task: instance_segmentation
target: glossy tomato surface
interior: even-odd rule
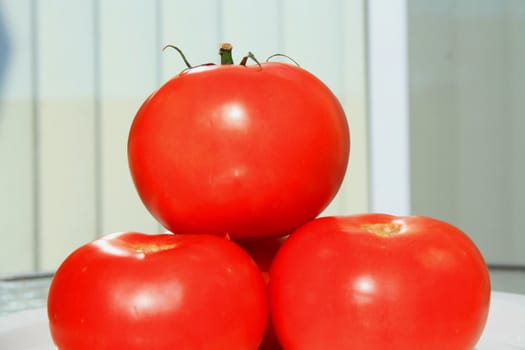
[[[488,270],[478,249],[465,233],[448,223],[425,217],[397,217],[381,214],[365,214],[352,216],[320,218],[306,224],[293,233],[280,249],[270,269],[270,300],[273,325],[283,347],[288,350],[389,349],[437,349],[458,350],[473,349],[484,328],[488,313],[490,297],[490,284]]]
[[[288,64],[271,62],[252,66],[229,65],[198,67],[183,72],[166,83],[146,100],[137,113],[130,130],[128,141],[128,160],[134,183],[144,204],[163,226],[173,232],[228,234],[235,240],[258,237],[283,235],[317,216],[331,201],[340,187],[346,171],[350,146],[349,131],[344,111],[334,94],[317,78],[305,70]]]
[[[225,239],[210,235],[148,235],[136,233],[122,233],[108,236],[83,246],[71,254],[58,269],[50,287],[48,299],[48,313],[52,338],[60,350],[136,350],[153,349],[157,350],[190,349],[236,349],[257,350],[264,333],[268,310],[265,284],[254,262],[240,247]]]

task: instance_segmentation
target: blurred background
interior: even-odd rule
[[[0,276],[53,271],[74,248],[99,236],[118,231],[161,232],[161,228],[144,208],[133,187],[127,166],[126,143],[130,124],[143,99],[185,67],[175,51],[162,51],[163,45],[172,44],[181,47],[192,64],[218,62],[218,45],[224,41],[232,42],[237,60],[251,50],[261,61],[274,53],[286,53],[325,82],[339,98],[347,114],[352,136],[351,158],[347,176],[339,194],[323,215],[341,215],[374,211],[431,216],[452,223],[471,235],[491,267],[495,289],[525,292],[525,39],[525,0],[323,0],[270,0],[262,1],[239,0],[0,0],[0,246]]]

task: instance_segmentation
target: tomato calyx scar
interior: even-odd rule
[[[131,248],[136,251],[134,252],[147,254],[148,253],[154,253],[158,252],[175,248],[178,245],[174,244],[160,244],[150,243],[152,244],[145,243],[141,243],[143,244],[135,244],[131,245]]]
[[[401,224],[391,223],[375,223],[373,224],[362,224],[360,227],[361,230],[374,234],[380,237],[389,237],[400,233],[402,228]]]

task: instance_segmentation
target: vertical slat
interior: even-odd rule
[[[255,10],[252,2],[240,0],[224,0],[220,9],[221,21],[222,28],[220,41],[233,43],[234,51],[234,58],[236,63],[251,50],[260,61],[264,60],[269,56],[278,52],[281,48],[281,5],[279,0],[269,0],[264,2],[264,6],[260,6]]]
[[[377,0],[371,0],[367,2],[368,64],[369,123],[371,170],[371,210],[396,214],[406,215],[410,213],[410,182],[408,110],[408,87],[406,29],[406,0],[394,0],[386,2]]]
[[[316,1],[288,0],[283,3],[283,49],[284,53],[294,58],[304,68],[310,71],[322,80],[338,95],[341,89],[341,78],[342,56],[341,46],[342,36],[342,27],[344,18],[341,12],[341,2],[337,0]]]
[[[145,98],[158,87],[157,66],[157,57],[161,52],[157,38],[155,2],[147,0],[115,0],[113,1],[100,1],[99,5],[100,77],[98,94],[100,98],[100,151],[101,167],[100,171],[101,191],[101,220],[100,235],[118,231],[156,232],[159,228],[157,223],[144,207],[133,185],[129,171],[127,159],[127,139],[130,126],[136,112]]]
[[[345,110],[350,128],[351,140],[350,159],[347,174],[339,193],[334,202],[333,213],[341,215],[367,212],[369,208],[369,176],[367,112],[366,55],[366,17],[365,0],[340,0],[341,4],[339,17],[341,22],[341,61],[340,86],[339,98]]]
[[[32,271],[35,263],[33,248],[34,244],[34,212],[33,208],[34,182],[33,118],[32,99],[31,95],[32,87],[31,14],[31,0],[3,0],[0,9],[0,196],[0,235],[3,248],[0,254],[0,274]]]
[[[219,61],[218,50],[221,37],[220,13],[221,1],[194,0],[189,7],[188,2],[184,0],[157,0],[160,2],[161,24],[161,39],[162,45],[172,44],[181,48],[192,65],[197,65],[211,62],[216,63]],[[175,51],[167,50],[162,55],[162,60],[161,79],[164,81],[172,77],[181,71],[186,68],[183,62]]]
[[[95,207],[96,203],[95,152],[95,109],[93,96],[94,90],[94,14],[92,1],[75,0],[73,1],[44,0],[37,2],[38,64],[38,133],[39,181],[38,212],[40,251],[39,268],[45,270],[54,269],[71,250],[95,237],[97,222]]]

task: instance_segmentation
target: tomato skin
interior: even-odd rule
[[[242,249],[226,239],[210,235],[175,235],[171,234],[151,235],[136,233],[122,233],[111,235],[83,246],[71,254],[58,269],[50,287],[48,299],[48,313],[52,337],[60,350],[136,350],[153,349],[157,350],[188,349],[237,349],[256,350],[264,334],[268,309],[265,285],[254,262]],[[153,252],[141,252],[136,249],[144,245],[165,246],[165,250]]]
[[[301,227],[283,244],[271,267],[269,288],[272,320],[277,336],[286,350],[341,349],[437,349],[462,350],[474,348],[486,323],[490,299],[490,282],[487,267],[478,249],[465,233],[447,223],[426,217],[398,217],[382,214],[366,214],[343,217],[330,217],[317,219]],[[385,238],[368,232],[363,224],[382,224],[397,223],[402,232]]]
[[[250,255],[257,265],[262,274],[266,284],[269,282],[269,273],[272,262],[282,245],[289,236],[282,236],[280,237],[275,237],[252,240],[238,242],[239,245]]]
[[[184,72],[170,80],[145,101],[137,113],[131,127],[128,139],[128,159],[133,181],[144,204],[156,219],[172,232],[227,234],[234,240],[284,235],[318,215],[331,201],[340,187],[347,168],[350,143],[348,127],[344,112],[336,97],[321,81],[305,70],[291,65],[271,62],[253,66],[224,65],[195,68]]]
[[[287,236],[282,237],[261,239],[239,242],[240,246],[247,251],[254,260],[259,268],[267,285],[269,282],[269,271],[273,260],[282,245],[287,238]],[[271,319],[269,317],[266,329],[265,335],[258,350],[281,350],[282,348],[277,339],[271,323]]]

